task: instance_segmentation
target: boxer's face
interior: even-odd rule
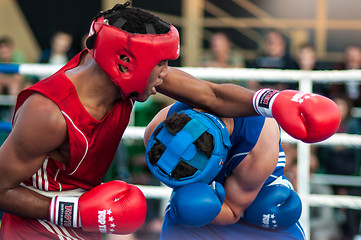
[[[148,80],[148,83],[142,95],[139,96],[133,99],[137,100],[135,101],[143,102],[147,100],[150,96],[151,95],[155,95],[157,92],[156,87],[157,87],[162,84],[164,78],[167,76],[168,72],[168,61],[165,60],[160,62],[156,65],[152,71]]]
[[[285,41],[281,35],[279,33],[275,32],[271,32],[267,34],[266,39],[265,48],[268,55],[272,57],[282,57],[285,53]]]

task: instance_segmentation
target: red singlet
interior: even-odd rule
[[[68,167],[61,163],[57,162],[50,158],[45,159],[42,167],[29,179],[24,182],[24,184],[46,192],[51,191],[63,191],[77,189],[81,188],[87,191],[100,184],[112,161],[124,131],[128,124],[133,104],[132,100],[128,99],[123,99],[115,104],[109,113],[100,121],[96,120],[89,114],[81,103],[76,92],[74,85],[65,75],[65,71],[75,67],[79,64],[81,52],[54,75],[35,84],[29,88],[21,92],[18,96],[15,113],[19,108],[34,91],[42,94],[57,104],[65,119],[67,124],[71,156]],[[96,233],[86,233],[79,229],[66,228],[54,225],[46,221],[23,219],[6,213],[1,224],[0,239],[44,239],[61,239],[95,239],[101,236]]]

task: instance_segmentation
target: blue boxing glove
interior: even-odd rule
[[[266,186],[262,188],[255,199],[252,203],[244,212],[243,218],[246,222],[256,226],[271,229],[276,229],[280,230],[289,228],[298,221],[301,215],[302,209],[302,203],[298,195],[295,191],[284,185],[273,185],[269,186]]]
[[[223,187],[220,183],[214,181],[211,185],[201,182],[194,183],[178,188],[174,190],[171,198],[168,213],[170,218],[176,223],[193,227],[198,227],[203,226],[209,223],[218,215],[221,210],[222,205],[225,197],[225,191]]]

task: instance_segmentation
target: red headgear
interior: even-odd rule
[[[179,35],[177,30],[174,26],[170,25],[170,32],[163,34],[137,34],[129,33],[114,26],[109,25],[104,22],[104,16],[93,21],[89,35],[89,37],[93,37],[93,41],[92,47],[87,46],[90,53],[98,64],[110,77],[114,83],[120,87],[124,96],[129,97],[141,95],[146,88],[150,74],[153,69],[160,61],[167,60],[173,60],[179,58]],[[119,66],[124,66],[129,70],[126,72],[122,72]],[[129,63],[120,58],[127,55]]]

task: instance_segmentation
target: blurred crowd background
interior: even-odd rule
[[[361,6],[358,0],[306,0],[302,1],[268,0],[222,0],[174,0],[170,1],[154,0],[132,0],[132,6],[146,9],[158,15],[163,19],[172,23],[179,29],[181,37],[181,56],[178,60],[169,62],[171,66],[213,67],[230,68],[263,68],[305,70],[338,70],[361,69]],[[100,0],[56,0],[52,1],[40,0],[0,0],[0,63],[38,63],[62,65],[84,48],[84,44],[91,21],[98,11],[110,8],[117,3],[122,3],[126,1]],[[312,146],[311,163],[311,193],[361,196],[361,153],[359,148],[342,146],[330,147],[320,147]],[[355,210],[325,207],[311,208],[311,240],[356,240],[361,234],[361,211]],[[145,185],[162,185],[149,172],[145,162],[143,141],[140,139],[121,142],[113,164],[103,181],[121,179],[131,183]],[[333,99],[341,109],[342,121],[338,133],[361,134],[361,119],[356,110],[361,108],[361,93],[360,82],[354,82],[313,84],[313,91]],[[158,239],[161,227],[163,206],[160,200],[149,200],[149,209],[146,223],[136,234],[125,236],[106,236],[107,239]],[[143,103],[135,103],[133,126],[145,126],[159,110],[174,101],[158,93]],[[47,76],[26,76],[18,74],[0,74],[0,94],[15,96],[22,90]],[[359,185],[337,184],[312,184],[312,177],[316,174],[359,177]],[[294,184],[297,190],[297,146],[290,144],[283,144],[287,157],[286,175]],[[253,90],[265,87],[280,89],[297,89],[298,85],[293,83],[262,82],[251,80],[237,83]],[[0,104],[0,121],[11,121],[13,106]],[[1,134],[2,142],[7,134]]]

